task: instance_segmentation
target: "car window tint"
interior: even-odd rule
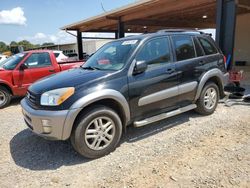
[[[180,61],[193,58],[195,57],[195,52],[192,38],[189,36],[174,36],[172,37],[173,41],[174,47],[176,54],[177,61]]]
[[[48,53],[35,53],[31,55],[25,62],[25,63],[29,68],[33,68],[38,67],[36,68],[43,67],[51,66],[51,62],[50,57]]]
[[[204,54],[202,49],[197,39],[193,38],[195,46],[197,57],[203,56]]]
[[[199,38],[199,40],[203,48],[206,55],[216,54],[218,52],[216,48],[206,39],[202,38]]]
[[[139,52],[136,57],[136,60],[139,61],[146,61],[149,66],[158,65],[163,63],[167,63],[171,61],[171,55],[170,51],[169,42],[168,38],[157,38],[159,39],[154,39],[146,43]]]

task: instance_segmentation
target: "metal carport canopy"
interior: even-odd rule
[[[120,8],[102,14],[88,19],[65,26],[60,29],[65,30],[75,30],[81,32],[118,32],[119,29],[121,29],[125,32],[141,33],[146,32],[153,32],[160,29],[167,28],[175,27],[188,28],[215,28],[216,24],[216,0],[142,0]]]
[[[250,12],[250,0],[174,0],[142,0],[120,8],[102,14],[85,20],[62,27],[61,30],[73,30],[77,31],[77,38],[79,59],[82,59],[82,32],[114,32],[116,37],[114,38],[120,38],[124,37],[125,33],[137,33],[154,32],[161,29],[168,28],[196,28],[200,29],[209,28],[216,28],[216,40],[226,57],[233,55],[236,20],[236,15],[248,13]]]

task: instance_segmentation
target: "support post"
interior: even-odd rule
[[[82,34],[78,29],[77,31],[77,40],[78,52],[78,56],[79,60],[83,60],[83,51],[82,38]]]
[[[115,31],[115,39],[118,39],[118,31]]]
[[[229,69],[233,68],[232,67],[234,49],[235,31],[236,23],[237,9],[237,5],[236,0],[217,0],[217,8],[216,29],[216,42],[219,46],[226,57],[229,58],[230,56],[230,66],[227,68]]]
[[[121,20],[120,18],[118,21],[118,24],[117,37],[118,38],[123,38],[125,36],[124,25],[124,24]]]

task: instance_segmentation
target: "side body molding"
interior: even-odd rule
[[[220,82],[222,85],[223,87],[226,82],[225,77],[226,79],[227,73],[225,76],[222,71],[217,68],[213,68],[215,69],[212,69],[207,72],[202,76],[198,86],[197,92],[195,98],[196,101],[200,96],[202,90],[207,81],[211,78],[214,77],[218,78]]]
[[[68,139],[71,133],[74,122],[77,116],[80,112],[83,109],[87,106],[95,102],[99,101],[103,99],[112,99],[116,101],[122,108],[125,116],[126,122],[125,121],[126,125],[129,121],[130,119],[130,110],[129,105],[127,101],[123,95],[119,92],[115,90],[111,89],[103,89],[103,90],[95,92],[94,92],[83,97],[76,101],[71,107],[68,114],[64,124],[64,126],[62,138],[63,140]]]
[[[170,88],[154,93],[147,96],[145,96],[139,99],[138,106],[141,106],[149,104],[163,100],[169,98],[179,95],[187,93],[194,90],[197,86],[198,84],[195,80],[194,82],[186,83],[179,86],[177,86]]]

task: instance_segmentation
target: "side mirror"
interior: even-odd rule
[[[135,64],[135,65],[133,73],[134,75],[142,73],[146,71],[147,67],[147,65],[146,61],[137,61]]]
[[[26,69],[28,69],[27,65],[25,65],[24,63],[20,65],[19,69],[22,71]]]

